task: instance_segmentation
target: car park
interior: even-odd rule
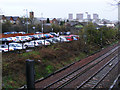
[[[61,42],[61,38],[57,37],[55,37],[54,36],[53,41],[57,42]]]
[[[40,39],[40,36],[38,35],[33,35],[36,40]]]
[[[4,34],[11,34],[11,32],[4,32]]]
[[[10,34],[16,34],[18,32],[13,31],[15,32],[10,32]]]
[[[13,47],[15,51],[16,50],[26,49],[27,48],[23,45],[19,43],[9,43],[9,47]]]
[[[9,38],[2,38],[3,43],[4,42],[8,42],[9,43],[13,41],[12,39],[8,37]]]
[[[70,35],[72,33],[70,32],[66,32],[66,35]]]
[[[38,40],[34,40],[29,42],[32,42],[34,46],[42,46],[42,43]]]
[[[40,44],[45,45],[51,45],[49,44],[51,43],[46,40],[37,40]]]
[[[8,47],[8,45],[0,45],[0,52],[4,52],[13,51],[15,49],[12,47]]]
[[[62,42],[69,42],[69,40],[68,40],[63,36],[58,37],[62,39]]]
[[[24,36],[22,37],[26,40],[24,41],[28,41],[32,40],[32,38],[28,36]]]
[[[17,33],[26,34],[25,32],[24,32],[19,32]]]
[[[74,37],[78,39],[79,39],[79,35],[69,35],[70,37]]]
[[[51,43],[49,44],[58,43],[52,39],[54,38],[48,38],[50,39],[44,39],[49,42]]]
[[[64,36],[67,40],[72,41],[73,41],[73,38],[69,36]]]
[[[44,34],[44,38],[50,38],[50,35],[48,34]]]
[[[35,32],[35,34],[38,34],[43,32]]]
[[[17,40],[16,38],[16,42],[20,42],[27,41],[26,37],[24,36],[16,36]]]
[[[33,43],[35,42],[26,42],[23,44],[26,48],[30,47],[34,47],[37,46]]]
[[[55,32],[51,32],[49,33],[55,37],[58,37],[60,35],[55,33]]]
[[[16,42],[16,39],[18,38],[14,37],[8,37],[14,42]]]

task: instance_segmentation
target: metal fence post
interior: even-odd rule
[[[44,46],[45,44],[45,38],[44,40]]]
[[[61,36],[60,38],[60,42],[63,42],[61,40]]]
[[[9,51],[9,41],[8,43],[8,53]]]
[[[26,62],[26,74],[27,88],[28,90],[31,89],[35,90],[33,89],[35,89],[35,76],[34,78],[35,74],[34,65],[34,60],[31,60],[27,59]]]
[[[35,47],[35,39],[34,41],[34,49]]]
[[[23,48],[23,40],[22,42],[22,50]]]

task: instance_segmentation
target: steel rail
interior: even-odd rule
[[[90,77],[81,84],[82,85],[77,86],[77,90],[81,88],[88,82],[96,75],[103,69],[111,62],[119,55],[114,56],[109,62],[108,62],[95,73]]]
[[[69,74],[68,74],[60,79],[52,83],[45,87],[43,88],[46,89],[50,87],[60,81],[74,73],[84,67],[98,59],[100,57],[106,54],[106,53],[105,53],[101,55],[95,59],[86,64],[74,71]],[[105,58],[109,56],[118,49],[117,47],[114,47],[115,50],[109,54],[108,56],[104,57],[101,61]],[[111,52],[113,49],[112,47]],[[106,52],[108,53],[109,52],[111,51]],[[115,48],[116,48],[117,49],[115,49]],[[97,62],[97,64],[98,64],[98,63]],[[95,65],[96,65],[96,64],[95,63]],[[84,71],[84,73],[85,73],[85,72]],[[82,72],[82,74],[83,74],[83,73]],[[70,79],[70,81],[71,81],[71,80]],[[63,86],[64,86],[64,85],[63,84]],[[60,88],[61,88],[61,87],[60,86]]]

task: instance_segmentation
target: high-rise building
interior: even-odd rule
[[[68,19],[71,20],[73,19],[73,14],[71,13],[68,15]]]
[[[93,14],[93,19],[97,20],[98,18],[99,20],[99,15],[97,14]]]
[[[77,14],[76,15],[76,19],[79,20],[83,20],[83,14],[81,13]]]
[[[89,20],[91,19],[91,15],[89,13],[87,16],[88,21]]]

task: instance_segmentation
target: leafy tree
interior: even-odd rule
[[[9,32],[11,27],[12,27],[12,24],[8,21],[6,21],[6,22],[2,24],[2,32]]]
[[[69,22],[68,18],[67,21],[68,22]]]
[[[91,23],[90,23],[84,27],[84,35],[88,36],[87,37],[87,42],[91,44],[95,44],[102,45],[110,44],[114,41],[117,40],[116,36],[117,38],[117,34],[118,30],[113,28],[111,28],[104,26],[97,30],[95,26]]]
[[[50,21],[48,17],[47,19],[47,23],[50,23]]]

